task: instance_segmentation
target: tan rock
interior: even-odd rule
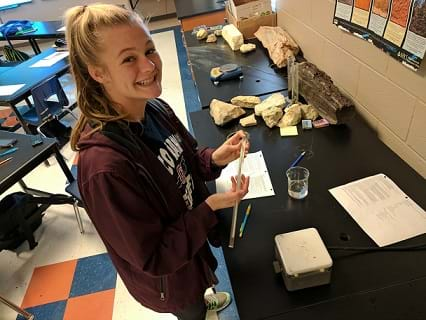
[[[254,113],[249,116],[243,118],[239,120],[240,125],[244,127],[253,126],[257,125],[257,121],[255,117],[255,115]]]
[[[261,26],[254,34],[261,42],[264,47],[267,48],[269,55],[272,60],[279,68],[283,67],[287,65],[287,61],[290,56],[296,56],[299,50],[297,43],[293,40],[289,34],[280,27]]]
[[[213,43],[217,41],[217,38],[215,34],[209,34],[206,40],[206,43]]]
[[[286,109],[285,107],[285,112],[289,112],[291,110],[298,109],[298,112],[301,112],[301,104],[297,103],[296,103],[294,104],[293,104],[289,106]]]
[[[285,97],[280,93],[275,93],[263,101],[259,104],[255,106],[255,115],[260,116],[264,110],[268,109],[272,107],[278,107],[282,108],[285,104]]]
[[[283,113],[282,108],[278,107],[272,107],[262,112],[262,117],[269,128],[271,128],[277,125],[282,117],[283,115]]]
[[[197,39],[200,40],[205,39],[208,35],[208,34],[207,30],[204,29],[200,29],[196,34]]]
[[[308,120],[312,120],[312,121],[317,119],[319,115],[318,111],[312,106],[308,104],[309,105],[301,105],[302,115],[302,119]]]
[[[218,29],[214,31],[214,33],[217,37],[222,36],[222,29]]]
[[[277,125],[282,128],[289,126],[294,126],[298,124],[301,120],[302,116],[301,108],[299,106],[295,106],[289,110],[286,110],[286,112]]]
[[[237,106],[230,104],[224,102],[216,99],[213,99],[210,104],[210,115],[213,117],[215,124],[221,126],[238,117],[246,113],[243,109]]]
[[[241,45],[240,50],[241,51],[239,52],[246,53],[250,52],[256,49],[256,45],[251,43],[249,43]]]
[[[296,109],[299,109],[301,113],[302,119],[309,120],[315,120],[319,115],[317,111],[314,107],[310,105],[302,104],[297,103],[290,106],[285,109],[285,112]]]
[[[231,103],[238,106],[245,108],[254,108],[254,106],[260,103],[261,103],[261,99],[259,97],[253,96],[236,96],[231,99]]]

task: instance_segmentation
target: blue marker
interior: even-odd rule
[[[7,150],[1,153],[0,152],[0,156],[4,156],[12,153],[17,151],[18,149],[17,147],[13,147],[13,148]]]
[[[294,167],[295,166],[301,161],[304,156],[306,152],[304,151],[303,151],[290,166],[290,168]]]

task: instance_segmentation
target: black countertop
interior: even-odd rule
[[[225,0],[174,0],[175,3],[177,18],[181,20],[181,19],[213,12],[220,11],[225,9]]]
[[[261,95],[286,90],[287,88],[286,69],[272,69],[272,61],[269,59],[267,51],[257,39],[251,39],[244,42],[256,44],[256,50],[252,52],[245,54],[238,51],[232,51],[229,46],[222,37],[218,37],[217,43],[207,43],[196,39],[196,36],[191,33],[191,31],[186,31],[184,35],[188,52],[188,56],[199,93],[200,102],[203,108],[209,107],[210,102],[214,98],[224,101],[230,101],[231,98],[238,95]],[[237,79],[220,82],[216,87],[210,79],[210,71],[213,67],[217,67],[228,63],[233,63],[241,66],[245,78],[241,80]]]

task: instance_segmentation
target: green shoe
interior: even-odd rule
[[[214,294],[209,294],[204,297],[207,310],[211,311],[215,311],[217,312],[222,310],[227,307],[230,303],[231,301],[231,297],[229,293],[225,292],[218,292]]]

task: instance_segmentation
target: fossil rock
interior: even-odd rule
[[[197,39],[200,40],[205,39],[208,35],[208,34],[207,30],[204,29],[200,29],[196,34]]]
[[[283,114],[282,108],[278,107],[272,107],[262,112],[262,117],[269,128],[271,128],[277,125],[281,118],[282,118]]]
[[[241,45],[240,50],[243,53],[247,53],[252,51],[256,49],[256,45],[251,43],[249,43]]]
[[[257,125],[257,121],[255,117],[255,115],[254,113],[250,115],[241,119],[240,120],[239,122],[241,126],[245,127]]]
[[[206,40],[206,43],[213,43],[217,41],[217,38],[215,34],[209,34]]]
[[[261,42],[264,47],[267,48],[269,55],[272,60],[279,68],[283,67],[287,65],[287,61],[290,56],[296,56],[299,51],[299,48],[297,44],[286,31],[279,27],[261,26],[254,34]]]
[[[300,106],[295,106],[295,107],[288,109],[284,115],[279,122],[278,125],[281,128],[289,126],[294,126],[298,124],[301,120],[302,116],[302,114]]]
[[[354,116],[355,112],[353,103],[350,99],[343,95],[335,85],[329,76],[324,72],[320,70],[313,64],[308,62],[299,64],[299,93],[304,97],[306,101],[316,109],[320,115],[324,118],[331,124],[343,123]]]
[[[238,117],[246,113],[243,109],[237,106],[230,104],[224,102],[216,99],[213,99],[210,104],[210,115],[213,117],[215,124],[221,126]]]
[[[268,109],[272,107],[278,107],[282,108],[284,106],[285,102],[285,98],[282,94],[278,93],[275,93],[263,101],[259,104],[255,106],[255,115],[260,116],[264,110]]]
[[[259,97],[253,96],[236,96],[231,99],[231,103],[234,105],[236,105],[245,108],[254,108],[254,106],[260,103],[261,103],[261,99]]]

